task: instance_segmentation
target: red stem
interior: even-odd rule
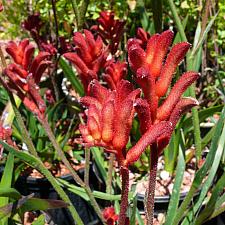
[[[155,143],[151,145],[150,158],[151,156],[150,174],[148,189],[146,193],[146,197],[145,208],[146,213],[147,225],[153,225],[154,213],[154,201],[155,193],[156,179],[157,171],[158,155],[158,151],[157,144]]]
[[[129,172],[128,168],[121,166],[121,171],[120,169],[122,180],[122,193],[120,206],[119,223],[117,224],[121,225],[125,225],[126,221],[126,214],[128,206],[128,202],[129,184]]]

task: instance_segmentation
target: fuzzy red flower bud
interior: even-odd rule
[[[125,78],[127,74],[127,66],[126,62],[121,62],[117,61],[119,62],[111,62],[105,69],[105,73],[102,75],[104,80],[106,81],[108,85],[113,91],[114,88],[115,90],[119,81]]]

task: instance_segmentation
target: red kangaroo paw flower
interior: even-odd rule
[[[179,100],[179,101],[173,110],[169,118],[170,123],[171,121],[172,127],[171,133],[167,133],[167,134],[163,136],[163,135],[159,138],[157,139],[158,147],[158,154],[160,155],[163,149],[168,145],[173,131],[182,114],[183,114],[188,111],[193,107],[199,105],[198,101],[195,99],[190,97],[186,97]]]
[[[158,49],[159,48],[158,44],[158,40],[160,36],[159,34],[153,34],[155,35],[151,36],[147,43],[146,54],[147,54],[146,61],[150,66],[152,64],[155,53]]]
[[[171,114],[169,118],[169,120],[172,124],[175,129],[175,127],[176,125],[182,114],[183,114],[191,109],[191,108],[199,105],[199,103],[196,99],[189,97],[184,97],[179,100],[179,101],[176,105]]]
[[[146,48],[149,37],[150,39],[150,34],[147,32],[143,30],[145,29],[139,28],[137,29],[136,38],[137,38],[139,42],[141,47],[144,49]]]
[[[13,63],[13,64],[8,65],[8,67],[7,68],[14,73],[20,76],[20,77],[25,79],[28,75],[28,72],[27,71],[23,69],[19,66],[18,65]]]
[[[159,108],[158,107],[157,114],[157,119],[160,120],[165,120],[169,117],[173,110],[173,109],[177,103],[184,92],[200,75],[199,73],[193,72],[185,72],[176,83],[169,94],[169,95],[167,98]]]
[[[88,94],[93,97],[97,99],[99,102],[103,104],[108,96],[109,95],[109,91],[104,87],[96,80],[93,80],[89,85],[88,90]]]
[[[126,104],[120,105],[117,109],[120,111],[115,110],[116,111],[114,117],[115,117],[114,122],[114,136],[112,141],[114,148],[118,150],[122,150],[126,145],[128,141],[129,137],[129,133],[131,128],[132,123],[132,118],[130,118],[131,115],[133,111],[133,103],[130,99],[130,101],[126,101]],[[120,106],[120,110],[119,109]]]
[[[21,79],[18,75],[13,72],[8,68],[7,67],[4,71],[4,75],[5,73],[9,78],[11,81],[12,82],[18,86],[20,88],[26,92],[28,91],[28,86],[25,80],[21,80]]]
[[[29,45],[29,40],[27,39],[22,40],[18,45],[13,41],[10,41],[8,44],[6,48],[6,52],[12,57],[15,62],[16,63],[20,65],[22,65],[22,63],[23,61],[25,48]]]
[[[146,54],[142,48],[138,45],[136,44],[134,44],[129,47],[128,56],[129,63],[133,71],[136,72],[138,68],[145,66],[145,62]]]
[[[103,212],[103,216],[106,221],[107,225],[115,225],[117,220],[118,220],[118,216],[115,212],[115,211],[114,207],[108,207],[104,209]]]
[[[103,109],[102,108],[102,105],[96,98],[88,96],[85,96],[80,99],[80,103],[87,107],[90,107],[92,104],[96,106],[95,107],[99,110]]]
[[[149,66],[151,76],[156,77],[158,77],[160,74],[162,63],[168,51],[168,49],[171,43],[172,43],[174,33],[170,30],[168,30],[160,34],[160,35],[157,39],[157,44],[152,46],[149,44],[148,44],[146,52],[148,65],[149,64],[150,64],[150,68]],[[152,56],[151,55],[152,54],[148,55],[152,50],[149,49],[153,47],[154,50],[153,57],[152,61],[151,59]],[[149,59],[150,61],[150,62],[148,61]]]
[[[28,16],[28,18],[24,21],[22,23],[22,27],[28,31],[30,31],[30,32],[34,30],[37,30],[35,31],[39,32],[43,24],[40,17],[40,13],[35,13],[33,14]]]
[[[84,33],[86,37],[86,43],[89,49],[93,50],[94,52],[94,54],[98,54],[101,50],[103,46],[102,47],[102,42],[100,37],[97,38],[101,40],[96,41],[98,40],[95,41],[93,34],[88,30],[84,29]],[[96,43],[97,41],[98,45],[96,47]]]
[[[125,165],[130,165],[139,159],[142,153],[145,151],[146,147],[155,142],[161,135],[165,135],[166,133],[170,133],[172,128],[172,124],[169,122],[162,121],[164,122],[160,122],[157,124],[153,125],[147,130],[136,144],[128,151],[126,156]]]
[[[32,97],[32,98],[35,102],[41,114],[44,114],[46,109],[46,106],[44,101],[41,96],[39,92],[39,87],[37,86],[33,77],[32,74],[28,75],[27,80],[27,81],[29,92],[29,93]]]
[[[63,56],[74,64],[78,70],[78,74],[79,73],[83,75],[87,75],[89,70],[89,69],[79,56],[75,53],[67,52],[69,53],[65,53]]]
[[[143,134],[148,130],[152,123],[151,121],[151,117],[150,110],[148,102],[144,99],[138,98],[135,102],[135,109],[138,115],[138,116],[140,123],[140,129],[142,134]]]
[[[93,138],[93,139],[97,140],[97,141],[101,139],[101,131],[99,126],[95,118],[91,116],[89,117],[88,118],[88,123],[87,121],[88,130],[89,130],[91,135]]]
[[[114,13],[112,12],[102,11],[104,12],[100,12],[100,16],[97,20],[99,25],[92,26],[91,30],[96,30],[103,39],[105,43],[107,43],[109,46],[110,52],[113,54],[115,54],[118,48],[119,43],[124,31],[124,28],[125,22],[121,20],[118,20],[114,19]]]
[[[128,81],[122,80],[119,83],[116,90],[112,91],[101,86],[98,81],[94,80],[89,85],[89,92],[90,96],[86,96],[81,98],[80,102],[89,108],[88,110],[87,117],[88,123],[87,127],[82,126],[80,130],[84,142],[90,146],[92,145],[105,147],[107,151],[111,151],[116,152],[116,150],[121,151],[127,144],[134,114],[134,102],[136,98],[140,93],[140,89],[133,90],[133,86]]]
[[[40,62],[34,73],[32,74],[33,78],[34,76],[35,82],[37,85],[40,81],[43,74],[46,69],[52,62],[50,61],[45,60],[45,61]]]
[[[116,89],[117,85],[119,82],[121,80],[125,78],[127,74],[127,66],[126,62],[121,62],[117,61],[119,62],[113,62],[108,65],[105,70],[105,73],[102,75],[104,80],[105,80],[110,88],[111,89],[113,90]]]
[[[186,42],[182,42],[175,45],[174,46],[171,50],[162,69],[160,76],[157,82],[156,83],[156,95],[160,97],[165,95],[168,89],[172,79],[172,77],[178,65],[184,58],[191,45],[190,44]]]
[[[93,60],[90,49],[88,47],[87,43],[88,43],[85,39],[83,35],[79,32],[75,32],[74,37],[73,35],[73,40],[77,47],[78,47],[78,51],[80,56],[85,63],[89,63]]]
[[[149,72],[146,68],[142,67],[137,70],[136,76],[138,84],[141,86],[144,93],[144,95],[147,100],[149,104],[151,115],[152,121],[154,121],[156,117],[156,110],[158,106],[158,97],[156,96],[155,89],[155,82],[153,77],[151,76],[150,76]]]
[[[29,73],[35,74],[36,71],[39,65],[42,61],[47,59],[50,55],[48,52],[39,52],[39,53],[35,58],[32,63],[29,71],[31,72]]]
[[[87,126],[86,126],[82,124],[80,124],[79,127],[80,132],[82,136],[82,138],[85,143],[89,143],[90,145],[94,145],[94,139],[90,134],[88,129]]]
[[[86,93],[89,83],[94,79],[98,79],[98,74],[99,72],[105,64],[107,59],[108,54],[108,50],[103,45],[102,39],[98,36],[95,41],[94,37],[90,31],[86,30],[84,30],[84,36],[81,32],[76,32],[73,39],[76,46],[75,50],[77,51],[73,53],[69,52],[64,54],[64,57],[73,63],[79,75],[81,81],[84,87]]]
[[[35,49],[33,45],[29,44],[26,48],[24,52],[24,56],[22,60],[22,64],[21,62],[23,68],[26,70],[28,69],[29,65],[32,60],[32,59],[34,52]]]

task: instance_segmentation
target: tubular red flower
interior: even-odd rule
[[[156,39],[157,44],[152,46],[151,47],[150,42],[147,46],[146,52],[147,58],[147,64],[149,65],[150,75],[156,78],[160,75],[162,63],[168,51],[168,49],[171,43],[172,43],[173,35],[174,35],[172,31],[170,30],[166,30],[168,31],[165,31],[161,34]],[[153,58],[150,61],[151,57],[149,59],[149,56],[152,54]]]
[[[167,122],[163,121],[153,125],[149,128],[135,145],[128,151],[126,156],[125,165],[130,165],[139,159],[142,153],[145,151],[146,147],[155,142],[157,138],[158,138],[162,135],[165,135],[166,133],[170,134],[172,129],[172,124],[169,122]]]
[[[138,116],[140,123],[140,130],[143,135],[148,129],[151,125],[152,124],[151,119],[151,115],[149,106],[148,102],[144,99],[138,98],[135,102],[135,109],[138,115]]]
[[[197,80],[200,75],[198,74],[200,73],[192,72],[185,72],[176,83],[169,94],[169,95],[163,103],[157,110],[157,119],[160,120],[167,120],[170,115],[172,112],[176,104],[177,104],[185,90],[196,80]]]
[[[24,60],[24,56],[26,49],[26,48],[30,48],[29,44],[29,40],[27,39],[22,40],[18,45],[13,41],[10,41],[7,46],[6,48],[6,52],[12,57],[15,62],[16,63],[22,66],[22,64]]]
[[[172,124],[175,129],[175,127],[176,125],[182,114],[183,114],[191,109],[191,108],[199,105],[199,102],[195,99],[191,97],[184,97],[179,100],[179,101],[176,105],[171,114],[169,118],[169,120]]]
[[[163,66],[160,76],[157,82],[156,83],[156,92],[157,96],[161,97],[161,96],[165,95],[168,89],[172,79],[172,77],[178,65],[183,59],[190,47],[190,44],[186,42],[182,42],[175,45],[174,45],[169,54],[164,65]]]

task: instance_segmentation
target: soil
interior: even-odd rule
[[[168,172],[164,170],[164,162],[163,157],[160,157],[159,160],[158,165],[158,169],[156,181],[156,185],[155,196],[161,196],[170,195],[172,192],[174,180],[174,176],[171,176]],[[185,193],[188,192],[191,186],[192,182],[194,178],[196,165],[196,159],[192,158],[188,164],[184,173],[183,179],[181,187],[181,193]],[[137,182],[137,178],[139,178],[139,174],[131,174],[130,177],[130,184],[131,186],[136,183],[137,183],[136,187],[136,191],[137,193],[145,195],[147,187],[148,187],[148,175],[146,176],[142,179]]]
[[[53,165],[47,162],[44,163],[45,167],[50,170],[52,174],[56,177],[64,176],[70,174],[70,172],[66,167],[64,164],[58,163],[57,165]],[[34,178],[44,178],[44,176],[38,171],[37,170],[30,167],[27,167],[22,173],[22,175],[26,176],[30,176]],[[80,164],[76,165],[75,162],[71,162],[71,166],[73,167],[75,171],[77,171],[84,168],[85,165],[84,164]]]

